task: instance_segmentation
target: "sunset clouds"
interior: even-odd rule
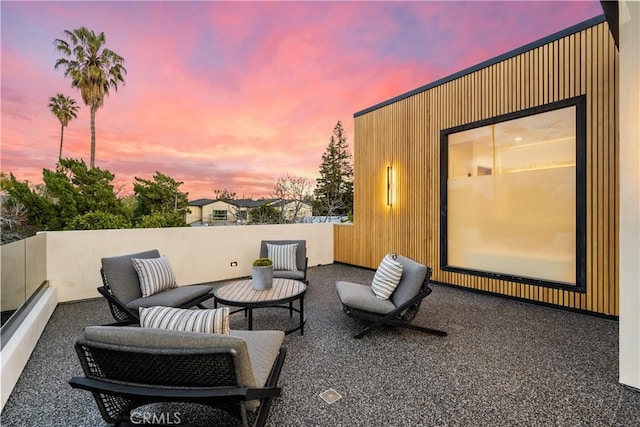
[[[106,35],[106,46],[125,58],[126,85],[111,94],[96,115],[96,166],[111,170],[126,194],[135,176],[150,179],[156,170],[183,182],[190,199],[213,196],[213,190],[226,188],[248,198],[269,195],[278,177],[289,175],[304,176],[315,184],[321,159],[336,121],[342,120],[351,145],[353,141],[353,113],[603,13],[598,2],[131,2],[1,2],[2,16],[1,121],[1,171],[14,173],[18,179],[40,182],[43,168],[55,169],[61,125],[47,107],[48,98],[60,92],[75,98],[81,106],[78,116],[65,130],[63,156],[89,159],[90,141],[89,109],[83,104],[79,93],[53,64],[58,57],[52,42],[66,30],[84,26]]]

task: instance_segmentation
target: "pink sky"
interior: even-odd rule
[[[342,120],[351,146],[354,113],[603,13],[598,1],[571,2],[89,2],[15,2],[2,0],[1,4],[1,171],[32,183],[41,182],[43,168],[55,169],[59,147],[60,123],[47,107],[49,98],[60,92],[76,99],[81,108],[78,116],[65,130],[63,157],[83,158],[90,163],[90,115],[78,92],[54,65],[58,56],[52,42],[66,30],[83,26],[106,35],[106,46],[125,58],[126,84],[107,98],[96,116],[96,166],[112,171],[123,194],[130,193],[134,177],[150,179],[156,170],[184,182],[181,188],[190,198],[213,197],[214,189],[227,189],[245,197],[269,196],[278,177],[303,176],[315,185],[321,159],[337,120]]]

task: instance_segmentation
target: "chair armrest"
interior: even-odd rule
[[[94,378],[78,377],[73,377],[69,382],[72,388],[80,389],[135,400],[164,401],[182,401],[214,399],[240,399],[246,401],[281,396],[281,387],[245,388],[235,387],[213,388],[174,388],[139,386],[112,382]]]
[[[399,306],[397,306],[395,312],[401,312],[407,308],[408,308],[417,302],[423,299],[432,293],[432,289],[428,286],[429,280],[427,277],[424,282],[423,286],[417,294],[413,297],[404,303]]]
[[[134,312],[130,309],[121,301],[111,293],[107,287],[103,285],[103,286],[97,288],[98,292],[106,298],[108,302],[116,307],[121,311],[130,317],[130,320],[123,321],[129,323],[127,322],[139,323],[139,314]],[[120,321],[117,323],[121,323]]]

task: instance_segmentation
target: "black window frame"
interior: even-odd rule
[[[586,249],[587,216],[586,197],[587,186],[586,171],[587,163],[586,94],[575,97],[482,120],[446,129],[440,131],[440,245],[440,270],[520,283],[585,293],[586,289],[587,264]],[[448,221],[447,217],[448,197],[448,136],[454,133],[556,110],[575,106],[576,118],[576,181],[576,283],[572,284],[528,277],[523,277],[504,273],[483,271],[463,268],[448,265]]]

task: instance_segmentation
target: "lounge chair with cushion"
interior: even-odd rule
[[[353,336],[360,339],[366,334],[379,327],[385,325],[401,327],[446,337],[446,332],[414,325],[410,323],[416,316],[423,299],[433,292],[428,285],[432,272],[431,268],[403,256],[392,257],[387,255],[376,272],[372,285],[367,285],[341,281],[336,282],[336,289],[344,311],[348,316],[372,322],[368,327]]]
[[[270,258],[274,263],[273,277],[278,278],[295,279],[308,284],[307,275],[308,259],[306,253],[306,240],[263,240],[261,242],[259,258]]]
[[[100,269],[103,285],[97,289],[107,300],[114,319],[119,323],[137,323],[139,319],[138,308],[143,307],[164,306],[180,308],[200,307],[204,308],[201,303],[213,297],[212,286],[203,284],[176,287],[175,281],[172,286],[155,292],[151,291],[149,296],[143,296],[139,274],[134,266],[133,259],[142,260],[162,260],[159,251],[155,249],[148,251],[111,257],[101,258],[102,268]],[[174,275],[165,259],[165,268],[170,276]],[[154,275],[150,275],[148,282],[153,282]],[[154,282],[148,284],[154,287]]]
[[[272,399],[280,395],[281,391],[277,384],[287,350],[283,345],[284,333],[280,331],[231,331],[230,335],[125,326],[92,326],[86,328],[82,338],[77,341],[75,347],[85,375],[70,379],[71,387],[91,391],[103,418],[108,424],[141,424],[143,420],[130,412],[140,406],[162,402],[190,402],[217,408],[232,416],[244,426],[264,426]],[[146,415],[151,410],[162,411],[162,406],[141,408]]]

